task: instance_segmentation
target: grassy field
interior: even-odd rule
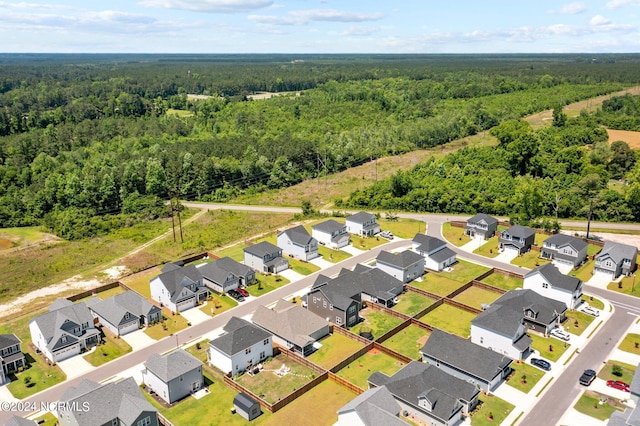
[[[603,368],[599,371],[597,376],[604,380],[619,380],[624,382],[630,384],[633,378],[635,372],[637,368],[637,365],[633,365],[613,360],[608,360]],[[621,376],[617,376],[612,373],[614,365],[620,367],[622,374]]]
[[[465,235],[464,234],[464,228],[456,227],[452,226],[450,222],[445,222],[442,227],[442,233],[446,240],[452,244],[459,247],[471,241],[471,238]]]
[[[53,235],[42,232],[39,227],[16,227],[12,228],[6,228],[0,229],[0,253],[1,253],[7,250],[40,244],[42,245],[53,244],[59,239]]]
[[[322,245],[318,245],[318,251],[324,260],[334,263],[338,263],[352,256],[350,253],[340,250],[336,250],[328,248]]]
[[[640,355],[640,334],[628,333],[618,347],[619,349],[636,355]]]
[[[543,265],[550,262],[550,260],[541,258],[539,256],[540,252],[532,250],[522,255],[515,257],[511,262],[512,264],[530,269],[534,269],[539,266]]]
[[[477,315],[446,304],[443,304],[419,319],[420,321],[431,326],[467,339],[470,335],[471,322]]]
[[[533,341],[532,348],[539,351],[541,357],[547,359],[551,361],[557,361],[567,349],[567,343],[554,338],[547,338],[531,333],[529,334]]]
[[[474,426],[492,426],[501,424],[503,421],[515,407],[511,404],[495,396],[489,395],[481,394],[479,398],[481,403],[480,409],[475,412],[471,418],[471,424]]]
[[[480,265],[462,260],[458,260],[458,262],[452,266],[453,270],[452,272],[439,272],[436,274],[441,274],[448,277],[461,283],[466,283],[476,278],[482,274],[490,270],[491,269]]]
[[[396,305],[392,307],[392,310],[402,313],[409,316],[413,316],[414,315],[435,302],[435,300],[412,291],[408,291],[399,296],[399,301]],[[415,281],[414,284],[418,284]]]
[[[374,339],[380,336],[399,325],[403,321],[400,319],[379,311],[374,311],[370,309],[364,309],[359,314],[364,320],[349,330],[358,335],[364,328],[373,334]]]
[[[483,244],[479,247],[472,252],[489,258],[493,258],[499,255],[499,244],[498,237],[494,236],[489,239]]]
[[[406,364],[384,353],[374,349],[366,353],[344,368],[339,371],[337,375],[344,378],[350,382],[364,390],[368,389],[367,379],[375,372],[380,372],[390,376],[394,374]]]
[[[430,332],[418,326],[412,324],[390,338],[384,341],[383,346],[387,347],[413,359],[417,359],[420,358],[420,351],[428,339]]]
[[[462,286],[462,283],[440,273],[430,271],[422,277],[422,281],[415,281],[410,284],[416,287],[422,289],[430,293],[445,297]]]
[[[150,280],[161,273],[161,265],[141,272],[124,277],[120,281],[134,291],[146,298],[151,298],[150,289]]]
[[[581,335],[588,326],[592,323],[595,318],[594,317],[579,311],[575,310],[571,310],[566,312],[567,319],[563,325],[566,331],[575,335]]]
[[[595,308],[600,310],[604,309],[604,303],[600,300],[591,296],[589,296],[583,295],[582,300],[586,302],[591,306]]]
[[[392,220],[382,219],[378,220],[382,230],[389,230],[395,237],[407,239],[412,239],[418,233],[424,233],[426,226],[425,222],[413,219],[405,218],[397,218],[397,220]]]
[[[592,277],[595,263],[595,261],[587,261],[581,266],[577,270],[573,270],[567,275],[578,277],[581,281],[586,282]]]
[[[122,339],[114,335],[103,327],[102,334],[103,332],[102,343],[95,348],[90,354],[84,355],[84,359],[92,365],[96,367],[106,363],[123,355],[132,351],[132,349],[130,345]]]
[[[342,334],[335,333],[324,338],[319,342],[322,346],[316,351],[308,357],[310,361],[326,369],[330,369],[338,363],[364,346],[363,344]]]
[[[509,378],[507,382],[509,385],[525,393],[528,393],[544,375],[544,371],[529,364],[513,362],[510,366],[513,368],[514,372]],[[523,382],[523,375],[525,380]]]
[[[224,257],[229,257],[239,262],[244,262],[244,250],[248,245],[244,242],[239,242],[231,246],[220,249],[213,251],[213,254],[221,258]]]
[[[494,291],[487,290],[479,287],[472,286],[452,299],[459,302],[476,308],[481,309],[483,304],[490,304],[501,296],[501,294]]]
[[[497,273],[493,273],[482,280],[482,282],[507,291],[512,290],[523,287],[523,279],[511,277],[503,274]]]
[[[178,314],[174,315],[165,307],[163,308],[163,320],[159,323],[148,326],[144,331],[148,336],[154,339],[159,340],[175,333],[188,327],[188,322],[183,316]]]
[[[309,275],[320,270],[320,267],[314,264],[304,261],[297,259],[292,258],[288,258],[290,269],[302,275]]]
[[[621,402],[617,400],[592,391],[585,391],[578,401],[574,406],[577,411],[602,421],[609,419],[616,410],[624,411],[624,406]],[[601,397],[606,398],[606,402],[600,405]]]

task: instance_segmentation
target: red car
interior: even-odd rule
[[[249,297],[250,295],[248,291],[243,288],[237,288],[236,290],[244,297]]]
[[[624,391],[629,392],[630,392],[630,390],[629,385],[624,382],[620,381],[608,380],[606,384],[610,387]]]

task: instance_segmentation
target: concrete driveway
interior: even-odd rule
[[[553,259],[552,263],[555,267],[556,266],[561,273],[567,275],[572,271],[574,265],[563,262],[561,262],[554,260]]]
[[[136,351],[143,348],[157,342],[145,333],[143,328],[142,330],[138,330],[127,334],[120,337],[132,347],[132,351]]]
[[[518,256],[518,252],[515,250],[504,249],[499,255],[493,259],[499,262],[509,263]]]
[[[326,260],[321,256],[316,258],[309,261],[309,263],[311,263],[323,269],[327,268],[335,264]]]
[[[341,250],[351,254],[354,256],[358,255],[364,252],[365,251],[356,248],[352,245],[350,244],[346,246],[341,248]]]
[[[205,321],[211,317],[200,310],[198,306],[184,311],[180,312],[181,316],[182,316],[189,322],[193,325],[201,323]]]
[[[287,279],[291,282],[297,281],[305,277],[301,274],[291,269],[286,269],[288,270],[282,271],[279,274]]]
[[[97,347],[93,347],[92,350],[83,354],[77,355],[57,363],[67,376],[67,380],[84,375],[84,374],[95,369],[95,367],[85,360],[82,356],[97,350],[101,350]]]
[[[608,285],[612,280],[612,275],[607,273],[599,272],[595,272],[589,280],[585,284],[596,287],[606,289]]]

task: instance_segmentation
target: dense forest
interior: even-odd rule
[[[440,162],[431,162],[351,197],[348,206],[427,211],[468,211],[475,208],[498,214],[516,213],[529,218],[554,212],[563,217],[580,215],[585,201],[571,191],[582,178],[598,174],[600,187],[610,178],[622,178],[630,168],[624,147],[605,146],[606,136],[597,125],[637,129],[637,98],[612,99],[597,115],[558,121],[552,129],[538,132],[523,130],[517,120],[525,115],[631,86],[640,79],[639,55],[533,55],[0,55],[0,219],[5,227],[41,224],[62,237],[72,239],[96,235],[117,227],[168,214],[164,203],[173,195],[188,199],[227,201],[240,193],[285,187],[310,177],[337,171],[380,157],[437,145],[491,128],[501,141],[499,150],[463,151]],[[603,200],[608,211],[597,210],[599,219],[638,219],[626,191],[602,191],[616,200]],[[521,212],[520,194],[527,185],[542,193],[543,202],[531,212]],[[249,100],[255,91],[288,92],[267,100]],[[453,191],[455,185],[471,190],[463,198]],[[620,150],[625,160],[611,163]],[[386,185],[392,188],[391,197],[383,197]],[[555,203],[547,200],[549,193],[557,194]],[[545,183],[550,189],[538,188],[538,180]],[[205,95],[206,99],[195,99],[190,95]],[[487,186],[474,181],[486,178]],[[448,180],[443,186],[435,176]]]

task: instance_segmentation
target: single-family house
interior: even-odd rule
[[[387,426],[405,426],[409,424],[400,418],[400,406],[391,393],[384,385],[379,387],[371,388],[356,397],[337,411],[338,415],[338,420],[333,426],[370,426],[374,425]]]
[[[386,387],[400,405],[401,411],[429,425],[448,426],[458,425],[462,420],[464,415],[468,415],[477,406],[480,390],[473,384],[453,376],[435,366],[416,361],[412,361],[400,370],[390,377],[380,372],[373,373],[368,380],[370,387]]]
[[[611,274],[614,279],[622,275],[629,275],[635,271],[638,253],[637,247],[629,245],[607,241],[595,259],[594,271]]]
[[[254,399],[245,393],[243,391],[234,397],[233,404],[236,413],[243,417],[246,421],[251,421],[258,417],[262,414],[261,408],[258,402]]]
[[[154,392],[168,404],[171,404],[188,396],[202,388],[204,384],[202,369],[203,363],[192,355],[182,349],[180,349],[161,355],[156,353],[152,354],[144,364],[144,370],[142,370],[142,379],[147,389]]]
[[[575,309],[581,302],[583,291],[583,282],[576,277],[568,276],[562,273],[555,265],[549,263],[538,267],[524,275],[523,288],[532,290],[545,297],[564,303],[568,309]]]
[[[59,299],[49,307],[49,311],[30,320],[29,325],[32,343],[52,362],[58,362],[78,354],[82,351],[96,345],[100,340],[100,331],[95,328],[92,313],[84,302],[75,304],[65,299]]]
[[[306,356],[315,351],[316,342],[330,333],[329,322],[312,312],[298,305],[280,299],[271,309],[261,305],[254,311],[252,322],[261,327],[273,335],[273,341],[282,347]]]
[[[246,286],[252,284],[256,279],[256,275],[255,271],[251,268],[229,257],[223,257],[218,259],[213,262],[220,268],[224,270],[228,271],[234,274],[239,280],[239,286]]]
[[[421,350],[423,362],[436,366],[453,376],[471,383],[488,392],[494,390],[502,380],[506,378],[512,370],[511,365],[512,359],[503,354],[498,353],[459,337],[445,332],[435,328]]]
[[[321,244],[333,249],[339,249],[349,244],[350,238],[346,224],[342,224],[332,219],[331,219],[312,226],[312,237],[316,239]]]
[[[626,408],[624,412],[622,412],[615,410],[612,414],[607,424],[609,426],[640,426],[640,406],[639,402],[640,398],[640,365],[638,365],[630,384],[630,400],[633,401],[633,408]]]
[[[299,225],[280,232],[277,236],[277,246],[282,249],[284,254],[306,261],[319,257],[318,248],[318,242],[315,238],[311,236],[303,225]]]
[[[244,264],[252,268],[257,271],[276,274],[289,268],[289,263],[287,259],[282,256],[283,252],[282,249],[266,241],[263,241],[253,245],[244,248]]]
[[[455,252],[447,246],[446,242],[437,238],[423,234],[417,233],[412,240],[412,250],[419,254],[425,258],[425,268],[436,271],[440,271],[452,265],[457,261]]]
[[[381,250],[376,258],[376,267],[403,282],[407,283],[423,275],[425,268],[425,258],[413,251],[407,250],[396,254],[383,250]]]
[[[240,285],[240,278],[231,271],[226,268],[221,267],[217,260],[209,263],[201,265],[198,268],[202,276],[203,283],[207,288],[220,294],[229,292],[228,291],[237,289]]]
[[[533,229],[520,225],[513,225],[512,227],[500,233],[499,241],[500,249],[507,250],[517,251],[518,254],[523,254],[529,251],[535,240],[535,232]]]
[[[84,379],[75,387],[69,387],[63,395],[58,408],[58,421],[60,426],[87,426],[110,425],[145,426],[158,426],[158,412],[145,398],[140,388],[131,376],[122,380],[101,385],[90,380]]]
[[[161,274],[151,279],[150,286],[151,298],[157,302],[174,312],[180,312],[194,307],[201,302],[205,302],[209,294],[208,288],[204,286],[202,275],[197,267],[193,265],[181,266],[171,263],[164,266]]]
[[[588,244],[581,239],[573,236],[562,234],[555,234],[544,240],[541,250],[541,258],[550,259],[555,261],[572,265],[574,268],[586,261]]]
[[[97,300],[88,307],[94,316],[100,323],[116,335],[123,335],[136,330],[142,327],[158,322],[162,317],[162,312],[160,308],[132,290],[124,292],[103,300]]]
[[[14,334],[0,334],[0,385],[10,382],[8,375],[13,372],[18,371],[19,367],[26,367],[26,360],[21,348],[21,340]]]
[[[346,218],[346,222],[347,232],[365,237],[376,235],[380,232],[380,225],[376,221],[376,216],[367,212],[359,212]]]
[[[12,415],[5,423],[5,426],[36,426],[39,424],[34,421],[35,420],[30,420],[16,415]]]
[[[208,363],[216,367],[226,373],[230,372],[235,375],[252,367],[256,366],[267,358],[273,356],[272,339],[272,334],[266,331],[262,328],[238,317],[232,317],[223,328],[224,334],[210,341],[207,353]]]
[[[404,283],[381,270],[377,268],[372,268],[359,264],[352,271],[345,269],[341,270],[337,277],[330,278],[320,274],[312,285],[307,297],[307,309],[323,318],[339,326],[350,327],[360,322],[359,312],[363,302],[377,303],[387,307],[393,306],[397,302],[397,297],[404,289]]]
[[[499,223],[498,219],[483,213],[479,213],[468,219],[464,229],[465,235],[474,238],[488,239],[494,236],[497,230],[498,223]]]

